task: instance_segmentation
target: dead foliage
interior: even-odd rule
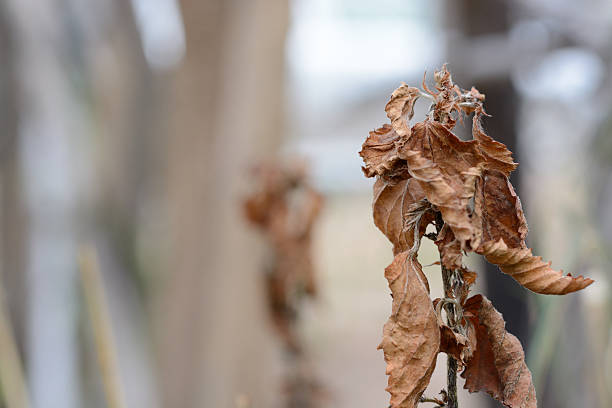
[[[467,299],[469,290],[477,276],[462,265],[463,255],[469,252],[480,254],[526,288],[537,293],[562,295],[582,289],[593,283],[591,279],[563,274],[537,256],[526,245],[527,225],[520,200],[507,177],[517,167],[508,148],[485,133],[480,120],[486,115],[483,105],[485,96],[475,89],[463,90],[454,84],[448,69],[444,66],[434,74],[435,88],[430,90],[423,81],[423,90],[403,84],[394,91],[385,109],[390,122],[371,132],[360,153],[364,162],[363,171],[366,177],[375,177],[373,197],[373,216],[375,224],[393,244],[394,262],[384,271],[393,295],[392,313],[384,328],[381,345],[386,359],[391,408],[415,407],[421,401],[434,402],[450,407],[454,405],[452,392],[443,392],[442,400],[422,397],[435,365],[437,352],[445,352],[456,361],[466,381],[465,388],[472,392],[485,391],[508,407],[536,407],[536,396],[520,342],[505,330],[505,321],[487,299],[479,295]],[[445,286],[444,298],[431,302],[427,280],[416,257],[423,235],[433,239],[438,247]],[[431,108],[425,119],[410,125],[416,100],[421,96],[431,100]],[[463,141],[452,132],[456,122],[464,120],[472,114],[472,140]],[[433,222],[438,233],[425,235],[427,226]]]

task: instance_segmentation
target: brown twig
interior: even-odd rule
[[[442,400],[437,398],[429,397],[422,396],[419,401],[420,403],[424,403],[429,402],[437,404],[437,407],[445,407],[445,402]]]

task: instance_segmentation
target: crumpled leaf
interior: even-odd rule
[[[455,332],[449,327],[443,323],[440,327],[441,342],[440,345],[440,352],[443,352],[453,357],[459,363],[460,367],[465,367],[467,363],[466,362],[472,357],[476,343],[475,331],[470,327],[467,334],[462,334]]]
[[[386,372],[389,377],[387,390],[391,395],[390,408],[411,408],[416,407],[421,396],[429,382],[435,366],[440,343],[440,332],[432,303],[430,299],[428,283],[417,260],[405,251],[396,256],[393,262],[384,271],[392,293],[393,300],[392,313],[383,329],[383,339],[378,348],[382,348],[387,366]]]
[[[488,261],[499,266],[501,270],[511,276],[526,288],[541,294],[565,294],[579,290],[591,284],[593,280],[579,276],[563,275],[562,271],[553,270],[550,263],[543,262],[541,257],[533,256],[532,250],[527,247],[524,241],[527,234],[527,226],[519,199],[506,176],[500,172],[486,170],[478,182],[475,203],[475,211],[482,224],[483,242],[476,251],[485,256]]]
[[[476,151],[475,144],[464,142],[460,140],[443,126],[434,122],[426,122],[414,125],[413,134],[409,142],[412,148],[420,148],[422,151],[412,150],[400,151],[401,157],[405,159],[411,176],[418,180],[429,202],[435,205],[441,213],[445,223],[451,227],[464,250],[474,250],[480,243],[480,230],[471,222],[470,202],[474,196],[476,180],[480,174],[477,157],[482,157]],[[420,146],[416,146],[411,142],[419,136],[430,141]],[[440,143],[431,143],[435,139]],[[476,166],[469,166],[472,162]]]
[[[374,185],[373,217],[376,226],[384,233],[394,246],[394,254],[410,250],[415,244],[415,226],[420,226],[417,236],[419,240],[425,232],[427,226],[433,219],[434,213],[424,200],[425,195],[417,180],[410,178],[396,181],[379,178]]]
[[[446,324],[444,322],[441,315],[441,299],[437,298],[433,302],[434,307],[438,321],[438,325],[440,329],[440,351],[449,355],[456,359],[461,367],[465,367],[466,363],[472,356],[476,346],[476,334],[473,325],[465,325],[465,333],[459,333],[455,331]]]
[[[452,230],[445,224],[439,233],[435,242],[439,251],[442,265],[448,269],[460,269],[462,266],[462,255],[460,242],[456,239]]]
[[[495,310],[490,301],[481,295],[476,295],[467,300],[464,310],[475,330],[476,336],[476,348],[461,375],[466,380],[464,388],[472,392],[484,391],[507,407],[514,408],[537,408],[535,389],[532,382],[531,374],[524,360],[525,356],[519,340],[505,330],[505,322],[501,314]]]
[[[477,182],[475,197],[475,212],[478,219],[482,224],[483,241],[495,241],[502,239],[509,245],[516,248],[522,245],[528,233],[528,229],[520,201],[508,179],[503,173],[493,170],[485,170]]]
[[[447,64],[444,64],[440,70],[434,72],[434,78],[436,82],[436,92],[432,92],[425,84],[425,80],[423,80],[424,89],[434,97],[434,101],[433,117],[435,121],[443,125],[450,130],[454,127],[456,120],[452,115],[455,112],[459,111],[460,109],[457,98],[460,94],[459,88],[453,84],[451,75],[447,68]]]
[[[410,132],[409,120],[414,116],[414,105],[420,94],[420,90],[417,88],[407,86],[404,82],[402,85],[395,90],[385,108],[388,117],[391,121],[391,126],[399,136],[408,136]]]
[[[427,201],[441,213],[444,223],[449,226],[457,241],[444,241],[446,253],[441,262],[450,268],[460,267],[460,256],[456,250],[457,242],[463,251],[480,253],[531,291],[546,294],[564,294],[579,290],[591,284],[593,280],[580,276],[575,278],[554,270],[539,257],[535,257],[525,243],[527,228],[520,202],[508,180],[508,175],[518,166],[512,159],[512,153],[501,143],[486,135],[481,125],[481,116],[486,115],[482,106],[485,97],[475,89],[462,93],[453,83],[449,72],[445,66],[435,74],[436,91],[425,88],[435,99],[433,116],[415,124],[410,131],[401,136],[388,125],[371,133],[360,152],[365,162],[364,173],[369,177],[377,176],[399,189],[406,187],[401,180],[417,180]],[[375,195],[375,222],[394,244],[396,254],[408,248],[413,240],[407,236],[410,231],[403,228],[408,204],[396,200],[409,198],[394,191],[386,191],[380,195]],[[408,118],[417,93],[403,84],[392,97],[387,109],[390,118]],[[463,141],[450,132],[455,122],[454,115],[474,113],[472,128],[473,140]],[[393,218],[399,213],[400,219]]]
[[[391,178],[401,176],[402,174],[407,175],[407,170],[402,168],[398,155],[398,147],[405,138],[400,137],[388,123],[375,130],[370,132],[369,136],[363,144],[362,149],[359,153],[366,165],[362,168],[366,177],[380,176],[386,178]],[[398,170],[399,174],[394,174],[394,170]]]
[[[461,268],[461,276],[463,280],[463,285],[460,290],[456,291],[456,297],[460,304],[464,304],[466,300],[472,286],[475,282],[477,277],[477,273],[469,270],[465,268]]]
[[[478,141],[478,148],[486,159],[487,163],[487,168],[500,171],[507,176],[518,167],[518,164],[513,161],[512,153],[503,143],[496,141],[485,133],[482,127],[481,120],[482,111],[480,110],[473,116],[472,127],[472,132],[473,140]]]

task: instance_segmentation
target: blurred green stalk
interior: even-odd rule
[[[0,383],[2,390],[2,397],[8,408],[29,408],[30,404],[28,394],[22,363],[18,352],[14,335],[4,303],[3,295],[5,290],[0,282]]]
[[[109,408],[125,408],[126,406],[119,376],[119,372],[116,357],[116,349],[113,338],[111,322],[96,254],[94,248],[86,247],[79,252],[79,264],[84,295],[92,327],[98,359],[102,374],[102,379],[107,402]]]

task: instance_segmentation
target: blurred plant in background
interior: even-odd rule
[[[286,165],[261,164],[252,171],[258,187],[244,202],[245,215],[249,221],[262,230],[272,249],[266,270],[265,277],[270,314],[279,333],[282,337],[288,350],[295,353],[300,353],[300,345],[294,326],[294,320],[298,319],[300,303],[305,296],[315,297],[317,293],[317,284],[311,254],[312,229],[321,209],[322,197],[307,184],[304,163],[294,162],[292,166]]]
[[[320,406],[318,401],[323,395],[323,389],[311,372],[309,358],[303,350],[302,340],[297,328],[304,300],[308,297],[315,298],[318,291],[318,285],[312,259],[312,230],[321,210],[323,199],[308,183],[305,163],[293,160],[291,164],[267,163],[257,166],[252,170],[257,188],[244,202],[244,207],[246,218],[263,232],[270,246],[269,257],[263,274],[270,317],[278,333],[282,338],[287,352],[288,372],[284,387],[287,394],[287,408],[306,408]]]

